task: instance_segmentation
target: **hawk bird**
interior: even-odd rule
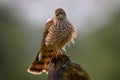
[[[79,64],[75,63],[74,63],[70,60],[68,56],[64,55],[59,55],[56,57],[52,58],[51,63],[49,65],[48,76],[48,80],[91,80],[89,76],[86,72]]]
[[[42,40],[41,43],[40,48],[35,59],[28,69],[28,72],[34,74],[41,74],[43,72],[47,72],[48,70],[48,65],[52,57],[59,55],[62,55],[64,50],[65,50],[65,46],[70,44],[72,41],[74,44],[74,39],[76,36],[76,30],[72,23],[68,20],[65,12],[62,8],[59,8],[55,10],[55,15],[51,20],[47,21],[47,22],[44,29],[43,34]]]

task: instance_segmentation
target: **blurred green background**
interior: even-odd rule
[[[120,68],[120,61],[119,63],[120,57],[120,6],[114,7],[116,4],[112,5],[113,9],[111,9],[111,5],[107,4],[108,5],[106,10],[106,12],[100,12],[102,13],[106,13],[105,17],[101,15],[97,14],[97,16],[91,16],[87,19],[86,16],[81,16],[82,15],[78,13],[80,12],[70,12],[71,8],[67,0],[67,3],[58,2],[55,4],[59,4],[60,7],[65,7],[68,12],[70,13],[69,17],[70,18],[72,22],[77,22],[74,24],[77,24],[76,27],[78,29],[78,33],[77,37],[75,41],[75,45],[71,45],[69,49],[67,46],[67,50],[66,54],[70,55],[70,56],[73,61],[81,64],[89,74],[92,79],[93,80],[119,80],[120,78],[120,72],[119,74]],[[30,74],[26,71],[28,67],[31,63],[36,55],[37,52],[39,48],[42,34],[42,31],[44,27],[45,21],[38,23],[27,22],[28,19],[25,18],[26,15],[22,14],[22,12],[14,12],[16,11],[15,7],[11,6],[13,7],[8,6],[10,2],[6,3],[2,0],[0,4],[0,80],[46,80],[47,75],[46,74],[38,75],[34,75]],[[57,5],[50,7],[43,4],[42,8],[38,14],[40,13],[44,14],[44,11],[48,11],[49,13],[48,9],[50,10],[52,15],[53,15],[52,11],[58,7]],[[94,11],[89,11],[89,8],[82,8],[85,10],[89,12],[90,12],[90,14],[94,13]],[[75,8],[76,11],[80,11],[79,6],[76,5]],[[96,21],[97,18],[101,18],[101,20],[97,22]],[[38,3],[40,4],[41,2],[48,3],[46,0]],[[105,1],[101,2],[106,4],[103,5],[105,5],[110,2],[104,2]],[[83,19],[85,24],[81,25]],[[46,19],[44,20],[48,19],[45,16],[47,15],[42,15]],[[33,8],[29,7],[30,10],[31,8],[31,13]],[[88,5],[87,1],[86,2],[87,4],[82,4],[84,5]],[[102,8],[106,8],[105,6],[102,6]],[[41,21],[43,18],[39,17]],[[15,4],[12,1],[12,5]],[[50,3],[49,6],[50,4],[52,5],[54,3]],[[103,25],[102,21],[105,22]],[[99,14],[99,8],[97,11],[98,11]],[[82,19],[78,19],[81,18],[82,17]],[[111,2],[112,3],[115,1]],[[28,5],[23,5],[26,6]]]

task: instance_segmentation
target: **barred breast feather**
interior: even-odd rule
[[[66,19],[65,20],[60,22],[61,21],[55,22],[54,21],[54,26],[53,24],[50,28],[49,26],[47,37],[46,36],[45,41],[46,45],[55,45],[61,48],[66,45],[68,45],[73,41],[74,41],[75,36],[76,38],[76,30],[74,26]]]

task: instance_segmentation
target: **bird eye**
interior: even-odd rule
[[[60,12],[56,14],[56,16],[63,15],[63,12]]]
[[[59,14],[55,15],[58,16],[59,16]]]

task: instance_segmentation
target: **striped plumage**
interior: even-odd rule
[[[42,72],[47,72],[48,70],[48,65],[52,57],[63,54],[63,51],[65,46],[71,44],[69,43],[74,42],[74,38],[76,37],[76,31],[75,27],[71,24],[69,20],[67,19],[66,14],[64,10],[60,8],[59,8],[55,10],[55,17],[47,22],[45,26],[44,32],[43,33],[43,37],[41,43],[40,50],[39,50],[37,55],[34,61],[30,66],[28,69],[28,72],[35,74],[40,74]]]

